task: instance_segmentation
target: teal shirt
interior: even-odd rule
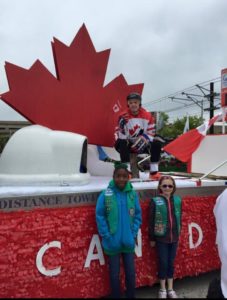
[[[117,206],[117,217],[116,224],[117,224],[115,232],[111,234],[108,222],[105,201],[105,190],[99,195],[96,206],[96,220],[98,231],[102,239],[102,244],[105,253],[109,255],[113,255],[124,252],[134,252],[135,246],[135,240],[140,226],[142,222],[142,215],[138,197],[137,193],[135,193],[135,203],[134,216],[132,220],[128,207],[127,200],[128,199],[127,195],[132,192],[133,188],[130,182],[128,182],[123,190],[119,190],[115,185],[113,179],[109,184],[108,188],[112,190],[116,198]]]

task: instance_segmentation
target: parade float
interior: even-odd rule
[[[30,121],[33,125],[21,129],[12,136],[6,145],[0,158],[0,244],[0,297],[21,298],[74,298],[103,297],[110,293],[107,260],[102,248],[95,221],[95,206],[98,195],[107,186],[113,171],[112,163],[100,159],[97,146],[101,146],[106,155],[114,160],[119,160],[119,154],[113,149],[113,132],[119,113],[126,108],[126,96],[131,91],[142,92],[143,84],[128,85],[123,75],[119,76],[105,86],[104,81],[110,50],[96,51],[84,24],[69,47],[54,38],[52,45],[56,69],[56,77],[38,60],[27,70],[6,62],[6,72],[9,84],[9,91],[1,95],[1,99]],[[177,192],[183,199],[182,232],[177,256],[175,278],[193,276],[220,268],[220,262],[215,242],[216,232],[213,208],[217,197],[227,186],[225,158],[226,134],[216,136],[203,136],[189,160],[190,176],[175,176]],[[143,222],[137,237],[136,256],[136,287],[150,286],[157,282],[156,251],[149,246],[148,231],[148,209],[150,197],[156,195],[157,181],[147,181],[148,174],[141,172],[141,181],[131,183],[139,194],[143,217]],[[208,175],[215,169],[215,178],[211,179]],[[202,173],[201,178],[193,177],[193,173]],[[122,288],[124,288],[124,280],[122,275]]]

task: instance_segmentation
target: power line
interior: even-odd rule
[[[212,84],[221,82],[221,77],[217,77],[210,80],[205,81],[187,88],[157,99],[146,103],[143,105],[147,108],[152,105],[152,110],[161,111],[168,113],[176,112],[197,106],[197,109],[194,109],[198,115],[200,114],[202,118],[204,113],[206,114],[207,110],[211,112],[211,109],[219,109],[220,101],[220,94],[210,90],[210,86],[212,82]],[[182,103],[182,105],[175,106],[169,109],[166,109],[167,106],[166,101],[171,101],[171,105],[174,102]],[[161,103],[165,100],[165,109],[160,108]],[[204,108],[205,103],[209,103],[210,107]],[[212,97],[213,101],[212,108],[210,103],[211,97]],[[187,104],[185,103],[190,101],[194,103]],[[155,105],[159,107],[155,110]],[[205,88],[209,85],[209,89]],[[177,117],[177,114],[174,115]]]
[[[149,105],[158,103],[167,99],[172,96],[172,97],[177,95],[183,92],[189,91],[192,90],[198,89],[196,85],[193,85],[193,86],[186,88],[176,92],[163,97],[157,99],[152,101],[147,102],[143,105],[149,106]],[[221,77],[216,77],[216,78],[202,82],[203,83],[196,84],[201,86],[203,86],[201,85],[205,86],[209,85],[210,82],[212,82],[216,83],[221,81]]]

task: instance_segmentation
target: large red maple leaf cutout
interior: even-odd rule
[[[28,69],[23,68],[7,62],[5,66],[9,87],[9,91],[3,94],[0,98],[32,123],[42,125],[55,130],[63,130],[82,134],[88,137],[88,143],[93,144],[107,146],[113,146],[114,140],[114,129],[116,125],[119,114],[126,109],[126,98],[128,94],[133,91],[142,93],[143,88],[143,84],[128,85],[123,75],[121,74],[104,87],[104,82],[110,53],[110,49],[108,49],[97,53],[95,49],[85,25],[83,24],[69,47],[55,38],[52,44],[53,53],[57,77],[50,73],[46,67],[38,60]]]

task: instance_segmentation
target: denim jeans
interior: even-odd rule
[[[156,244],[157,251],[158,257],[158,278],[161,279],[173,278],[174,270],[174,262],[176,255],[177,250],[178,242],[170,243],[164,243],[157,241]]]
[[[125,275],[126,293],[126,297],[129,298],[135,298],[135,270],[134,257],[134,253],[120,253],[122,254],[112,255],[114,256],[109,256],[109,265],[110,275],[111,297],[114,298],[120,298],[121,296],[120,274],[120,259],[122,255]]]

